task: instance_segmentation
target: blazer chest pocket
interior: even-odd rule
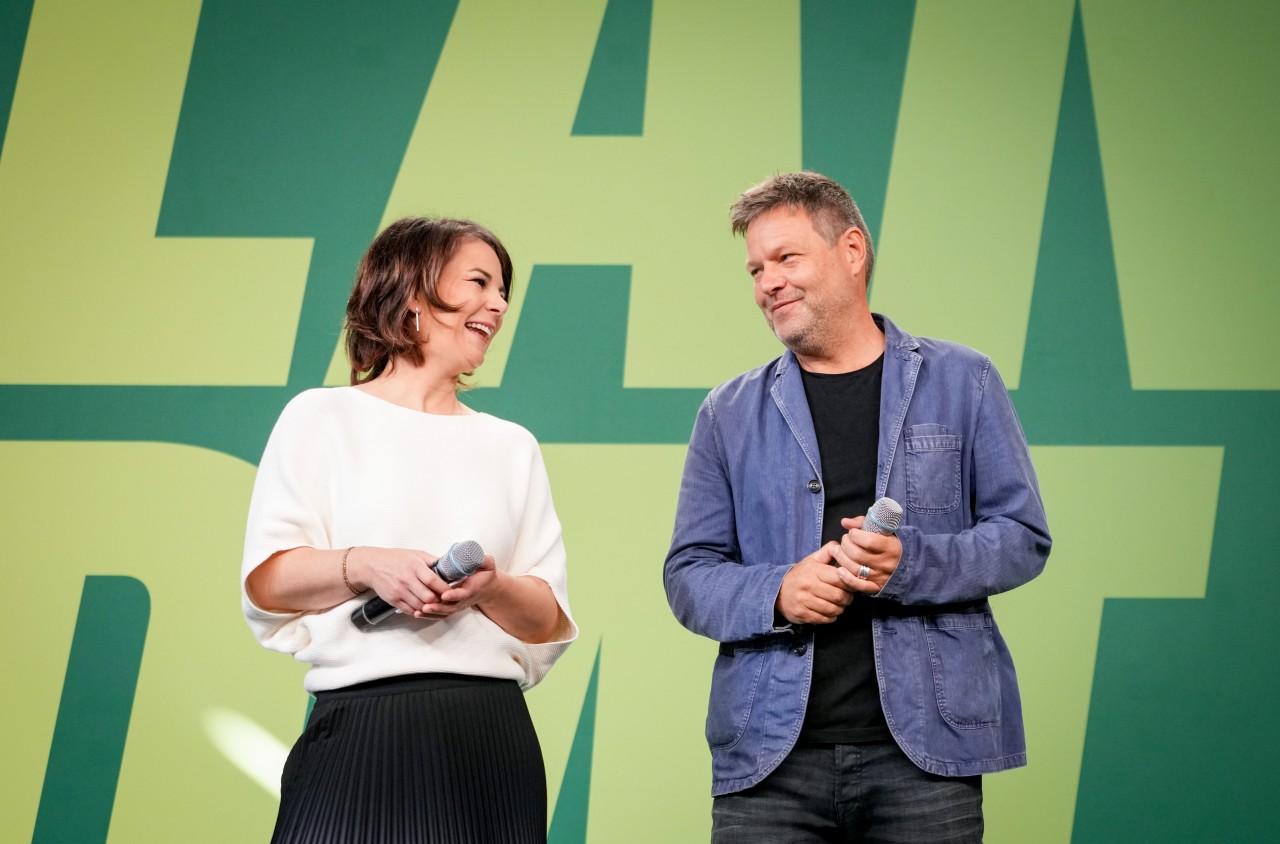
[[[959,506],[961,495],[961,461],[962,439],[960,435],[946,433],[946,428],[940,424],[911,426],[905,439],[906,455],[906,504],[914,512],[925,514],[938,514],[950,512]]]

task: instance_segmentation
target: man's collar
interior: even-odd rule
[[[872,313],[872,317],[875,323],[885,336],[886,351],[892,350],[896,353],[903,352],[913,352],[919,348],[920,344],[919,340],[901,329],[887,317],[881,314]],[[773,373],[775,379],[781,377],[793,366],[799,367],[798,361],[791,349],[786,349],[775,365]]]
[[[913,351],[919,348],[920,344],[918,339],[902,330],[898,326],[885,316],[881,314],[873,313],[872,318],[885,335],[886,341],[886,347],[891,347],[897,350],[906,351]]]

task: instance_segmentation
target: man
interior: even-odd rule
[[[991,615],[988,597],[1023,584],[1041,572],[1051,546],[1046,519],[1024,437],[1002,381],[986,356],[956,344],[911,336],[867,307],[867,285],[874,264],[871,240],[858,208],[840,185],[816,173],[781,174],[745,192],[732,207],[732,230],[744,234],[756,303],[787,350],[780,358],[715,388],[701,405],[692,434],[664,578],[671,609],[686,628],[722,643],[714,669],[706,733],[713,759],[713,842],[897,841],[902,842],[976,842],[982,839],[981,775],[1026,764],[1020,702],[1012,661]],[[881,495],[900,501],[905,514],[896,536],[864,532],[862,514]]]

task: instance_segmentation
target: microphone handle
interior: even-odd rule
[[[483,552],[474,541],[454,544],[430,569],[445,579],[451,586],[463,580],[477,569],[483,560]],[[397,612],[396,608],[379,596],[374,597],[357,608],[351,613],[351,621],[358,630],[365,631]],[[455,559],[454,554],[455,549],[463,549],[461,559]]]
[[[367,630],[396,612],[396,608],[380,597],[376,595],[374,598],[364,603],[352,613],[351,619],[356,628],[360,630]]]

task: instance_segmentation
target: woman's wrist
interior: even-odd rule
[[[342,552],[342,562],[338,565],[342,566],[342,580],[347,586],[353,596],[358,596],[362,590],[356,588],[355,584],[351,583],[351,572],[348,565],[351,560],[351,552],[355,551],[356,547],[351,547]]]
[[[486,589],[482,598],[478,599],[476,603],[476,607],[501,607],[508,601],[512,576],[499,570],[494,570],[490,586]]]
[[[358,546],[353,546],[344,550],[340,562],[342,579],[347,589],[354,595],[359,595],[368,589],[363,583],[359,572],[358,553]]]

